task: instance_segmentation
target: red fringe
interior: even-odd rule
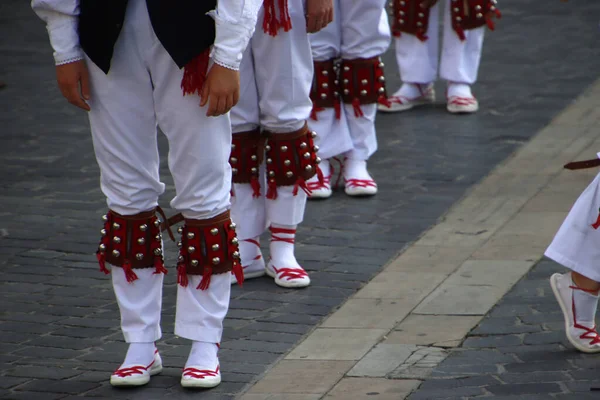
[[[466,40],[466,37],[463,29],[459,27],[457,27],[456,30],[457,35],[458,35],[460,40],[462,41]]]
[[[98,252],[96,255],[99,263],[100,269],[100,271],[104,273],[105,274],[109,274],[110,272],[106,267],[105,260],[105,256],[103,253]]]
[[[253,190],[253,198],[257,198],[261,196],[261,192],[260,191],[261,187],[258,178],[253,176],[251,179],[250,184]]]
[[[186,271],[185,264],[178,264],[177,267],[177,284],[178,284],[183,287],[187,287],[188,285],[188,279]]]
[[[287,32],[292,29],[291,18],[289,14],[289,10],[287,0],[279,0],[280,16],[280,24],[282,28],[283,26],[284,31]]]
[[[127,282],[131,283],[138,279],[137,275],[136,275],[131,266],[131,264],[129,260],[125,260],[125,261],[122,266],[122,268],[125,274]]]
[[[401,37],[401,32],[399,31],[394,30],[393,32],[393,36],[396,37]]]
[[[310,118],[315,121],[318,121],[318,117],[317,113],[322,111],[325,109],[321,107],[317,107],[313,105],[312,110],[311,108]]]
[[[209,62],[210,49],[206,49],[205,51],[190,61],[184,68],[184,74],[181,82],[181,86],[184,95],[192,94],[196,93],[200,95],[206,79]]]
[[[597,230],[598,229],[600,228],[600,212],[599,210],[599,214],[595,223],[593,224],[592,225],[593,228]]]
[[[387,98],[386,96],[380,95],[378,99],[378,103],[384,105],[389,108],[390,106],[391,108],[391,103]]]
[[[352,102],[353,107],[355,116],[356,118],[365,116],[360,106],[360,100],[357,98],[355,98]]]
[[[341,118],[341,102],[338,100],[340,99],[336,99],[334,103],[335,116],[336,120],[340,120]]]
[[[275,182],[269,182],[268,185],[268,190],[266,196],[267,199],[275,200],[277,197],[277,187]]]
[[[276,11],[275,0],[264,0],[264,10],[263,28],[264,32],[272,36],[276,36],[279,28],[283,28],[284,31],[287,32],[292,29],[291,19],[288,7],[287,0],[278,0],[279,12],[279,21],[277,18]]]
[[[306,182],[302,177],[298,177],[293,189],[293,195],[295,196],[298,194],[300,187],[309,197],[312,193],[312,191],[307,187]],[[322,177],[322,172],[321,175]]]
[[[243,269],[239,261],[234,261],[233,264],[233,273],[236,278],[237,281],[239,286],[241,287],[244,281],[244,276]]]
[[[168,272],[166,268],[164,267],[164,263],[162,257],[160,256],[155,256],[154,260],[154,264],[155,270],[154,274],[161,274],[161,273],[166,275]]]
[[[428,40],[428,36],[423,32],[418,32],[416,35],[416,36],[420,41],[424,42]]]
[[[204,266],[203,274],[202,279],[197,288],[198,289],[203,290],[207,290],[210,284],[212,273],[212,267],[208,266]]]

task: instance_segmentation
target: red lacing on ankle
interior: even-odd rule
[[[311,191],[308,187],[306,182],[304,178],[300,177],[298,177],[295,184],[292,192],[293,196],[297,196],[299,189],[302,189],[309,197],[312,193]],[[317,166],[317,174],[318,174],[320,170]],[[322,181],[322,172],[319,180]]]
[[[344,179],[345,185],[347,187],[359,187],[363,188],[370,187],[377,187],[377,186],[374,180],[370,179],[347,179],[349,180]]]
[[[336,161],[339,165],[339,167],[340,171],[337,179],[335,183],[334,188],[337,188],[343,176],[344,164],[345,159],[346,161],[346,157],[344,157],[344,160],[341,160],[341,159],[337,157],[333,157],[332,159]],[[333,167],[332,165],[332,169],[333,171]]]
[[[218,375],[220,368],[218,365],[217,367],[214,371],[210,370],[201,370],[194,368],[185,368],[183,371],[183,375],[189,377],[196,379],[203,379],[207,377],[211,377],[218,376]]]
[[[316,190],[323,189],[329,189],[331,180],[334,173],[334,170],[332,166],[330,166],[330,173],[327,177],[323,177],[322,183],[318,180],[314,182],[307,182],[307,186],[308,188],[311,192]]]
[[[287,278],[287,280],[297,279],[301,279],[308,276],[308,274],[304,269],[300,268],[281,268],[279,269],[274,266],[273,265],[273,269],[278,276],[279,279],[282,279]]]
[[[589,345],[594,345],[600,343],[600,336],[596,330],[596,324],[591,328],[581,325],[577,323],[577,318],[574,297],[572,297],[572,309],[574,322],[573,326],[578,329],[585,331],[582,335],[579,336],[580,339],[585,339],[590,340]],[[575,286],[571,285],[570,288],[575,290],[579,290],[590,293],[595,293],[595,291],[592,291]]]
[[[260,248],[260,246],[259,242],[253,239],[245,239],[244,241],[251,243],[255,245]],[[258,254],[260,255],[255,256],[253,260],[258,260],[262,258],[262,255]]]
[[[289,229],[272,227],[272,225],[269,229],[272,235],[271,236],[271,242],[275,242],[279,241],[284,242],[291,244],[295,244],[295,238],[286,238],[278,236],[275,235],[278,234],[284,234],[295,235],[296,233],[296,229]]]
[[[448,101],[450,105],[451,104],[455,105],[464,106],[471,105],[476,103],[476,99],[473,97],[467,97],[451,96]]]

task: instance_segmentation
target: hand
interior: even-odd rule
[[[421,3],[421,7],[424,8],[430,8],[434,6],[437,2],[437,0],[423,0]]]
[[[217,64],[213,64],[208,73],[203,87],[201,93],[201,101],[200,106],[203,107],[208,103],[208,109],[206,113],[207,116],[217,116],[222,115],[230,111],[237,103],[239,99],[240,83],[239,71],[232,70],[224,67]]]
[[[89,75],[84,59],[70,63],[56,66],[57,83],[64,97],[72,104],[86,111],[90,111],[90,107],[86,102],[90,97]]]
[[[333,19],[333,0],[307,0],[306,28],[308,33],[314,33],[319,31],[328,25]]]

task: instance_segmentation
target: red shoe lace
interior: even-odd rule
[[[260,245],[259,242],[253,239],[245,239],[244,241],[251,243],[255,245],[260,249]],[[260,255],[255,256],[253,260],[258,260],[262,258],[263,257],[259,254]]]
[[[211,377],[218,376],[220,366],[217,366],[217,367],[214,371],[210,370],[201,370],[194,368],[185,368],[183,371],[183,375],[189,377],[197,379],[203,379],[207,377]]]
[[[329,175],[323,178],[323,183],[320,183],[318,180],[313,182],[307,182],[307,186],[310,191],[313,191],[321,189],[326,189],[330,188],[330,184],[332,177],[334,173],[334,169],[333,166],[330,166],[330,171]]]
[[[145,367],[140,365],[136,365],[131,367],[117,369],[112,375],[116,375],[120,377],[127,377],[132,375],[143,374],[143,372],[148,370],[154,365],[155,361],[154,359],[149,365]],[[154,353],[155,355],[159,352],[157,348]]]
[[[465,106],[475,104],[477,100],[473,97],[465,97],[453,96],[449,98],[449,103],[453,105]]]
[[[578,337],[581,339],[585,339],[590,340],[589,345],[594,345],[600,343],[600,336],[596,330],[596,324],[591,328],[581,325],[577,323],[577,318],[574,299],[574,296],[572,296],[572,308],[574,323],[574,327],[581,330],[586,331]],[[595,291],[592,291],[581,288],[580,287],[571,285],[570,288],[574,290],[579,290],[591,293],[595,293]]]
[[[344,179],[345,185],[348,187],[359,187],[363,188],[372,187],[377,187],[377,186],[374,180],[370,179],[350,179],[348,180]]]
[[[276,268],[273,264],[273,269],[280,279],[287,278],[287,280],[300,279],[308,276],[305,270],[301,268]],[[269,228],[272,234],[271,238],[271,242],[279,241],[284,242],[291,244],[295,243],[295,238],[286,238],[275,235],[278,234],[286,234],[295,235],[296,231],[295,229],[290,229],[278,228],[272,227]]]

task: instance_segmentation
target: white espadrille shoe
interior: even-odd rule
[[[151,364],[146,366],[140,365],[122,365],[110,376],[110,382],[112,386],[141,386],[148,383],[153,375],[159,374],[163,370],[162,360],[157,349],[154,354],[154,359]]]

